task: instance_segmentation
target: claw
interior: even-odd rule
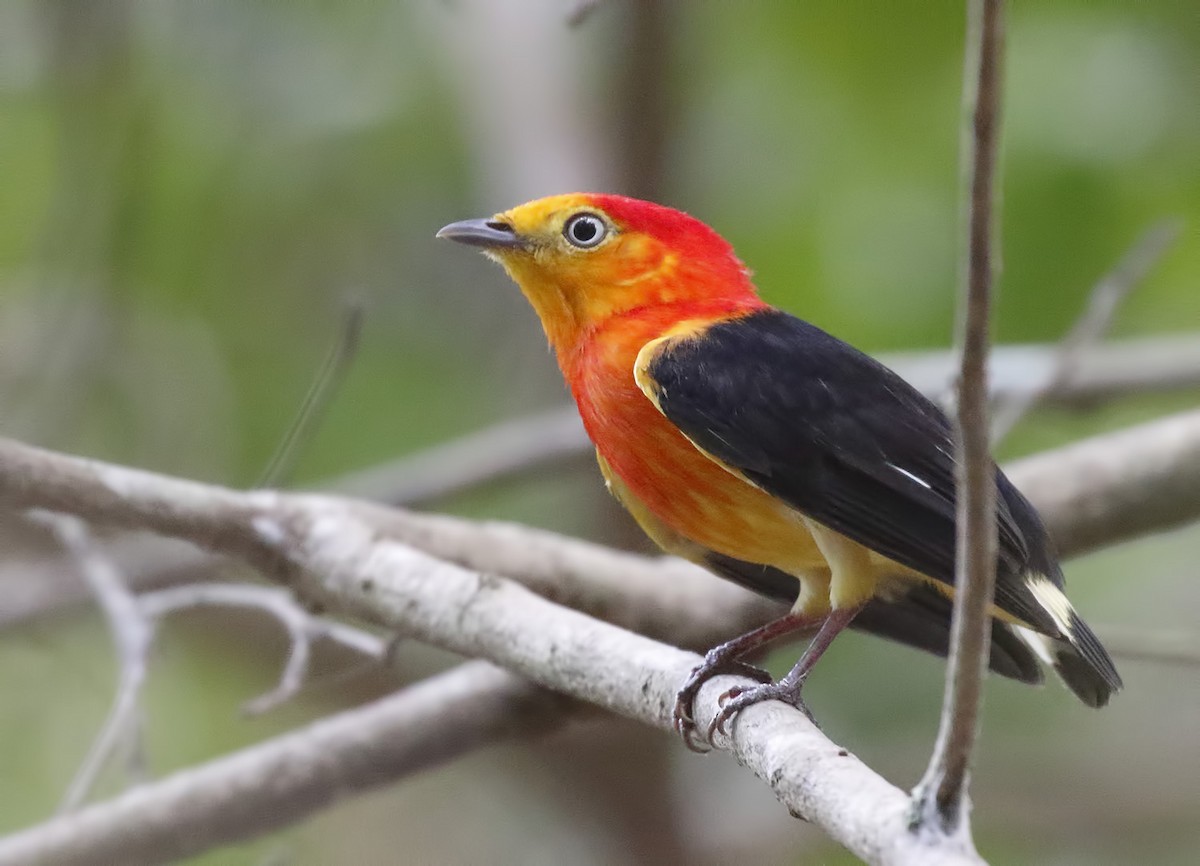
[[[711,745],[715,733],[730,736],[727,726],[732,717],[745,708],[766,700],[777,700],[794,707],[802,712],[815,726],[820,727],[800,696],[803,680],[791,682],[786,679],[776,683],[769,683],[750,688],[734,687],[722,695],[719,700],[720,709],[706,730],[707,740]]]
[[[719,710],[710,723],[706,731],[707,742],[712,743],[715,733],[719,732],[727,737],[726,724],[732,713],[726,709],[728,702],[736,699],[748,690],[736,685],[719,696],[718,701]]]
[[[673,712],[673,728],[683,741],[686,747],[691,751],[702,754],[710,750],[703,741],[697,738],[696,733],[697,727],[691,713],[689,704],[684,698],[684,694],[682,690],[677,696],[676,703]],[[694,670],[692,676],[696,675]]]
[[[765,671],[745,663],[710,653],[702,664],[694,668],[677,694],[673,715],[673,727],[689,750],[699,753],[711,751],[711,728],[707,737],[697,735],[697,727],[692,712],[694,701],[701,687],[711,678],[718,675],[732,675],[743,676],[765,684],[773,682],[771,676]]]
[[[676,730],[682,738],[686,748],[695,753],[700,754],[704,754],[712,750],[706,741],[697,735],[697,727],[693,722],[684,727],[677,724]]]

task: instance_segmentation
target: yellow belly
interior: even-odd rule
[[[698,454],[707,465],[703,477],[689,477],[692,467],[676,464],[668,490],[656,496],[653,505],[635,493],[598,453],[601,469],[611,490],[652,538],[659,541],[646,524],[660,522],[702,547],[741,560],[772,565],[790,573],[823,566],[826,561],[797,513],[769,495],[725,471]]]
[[[881,581],[908,576],[907,569],[840,536],[842,548],[858,555],[844,558],[833,569],[802,515],[729,472],[727,480],[709,477],[703,487],[674,486],[672,500],[674,514],[687,516],[685,532],[675,528],[637,496],[598,452],[597,458],[610,490],[653,541],[669,553],[700,564],[711,550],[742,561],[772,566],[797,578],[801,586],[794,609],[807,615],[820,615],[833,608],[858,605],[876,594]]]

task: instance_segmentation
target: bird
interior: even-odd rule
[[[955,583],[956,505],[954,427],[941,409],[885,365],[814,325],[764,302],[731,245],[707,224],[679,210],[615,194],[573,193],[541,198],[485,218],[450,223],[436,236],[472,246],[502,266],[533,306],[571,392],[608,488],[657,546],[759,593],[791,605],[787,614],[709,650],[678,691],[672,725],[691,749],[704,751],[742,709],[764,700],[782,700],[812,717],[801,695],[811,670],[840,632],[850,627],[944,656],[948,651]],[[1062,571],[1039,513],[996,466],[995,513],[998,534],[989,670],[1005,677],[1038,685],[1048,664],[1085,705],[1101,708],[1123,684],[1108,653],[1066,597]],[[796,632],[816,632],[790,672],[778,681],[746,661],[770,642]],[[757,684],[727,690],[709,727],[700,733],[692,707],[701,686],[719,673],[747,676]]]

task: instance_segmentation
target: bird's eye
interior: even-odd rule
[[[567,240],[574,246],[584,249],[593,248],[603,241],[609,231],[605,222],[595,214],[585,212],[574,215],[564,225],[563,233]]]

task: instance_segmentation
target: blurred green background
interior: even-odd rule
[[[604,2],[578,27],[567,26],[573,0],[512,2],[36,2],[4,0],[0,15],[0,433],[50,447],[233,485],[254,484],[287,428],[352,301],[365,305],[365,328],[357,357],[291,479],[302,487],[566,400],[534,316],[497,267],[432,237],[439,226],[554,192],[594,188],[651,197],[696,214],[732,240],[766,297],[870,351],[943,347],[950,341],[954,301],[962,15],[960,2]],[[1011,9],[1003,171],[1003,274],[996,329],[1001,342],[1055,341],[1072,323],[1093,284],[1153,221],[1180,217],[1182,238],[1121,311],[1116,334],[1145,336],[1200,328],[1200,18],[1193,3],[1048,0]],[[818,830],[791,819],[762,786],[720,755],[698,760],[662,735],[619,724],[491,750],[333,810],[270,838],[199,857],[201,863],[850,863]],[[1056,682],[1041,690],[990,682],[974,790],[976,839],[993,863],[1194,863],[1200,856],[1200,676],[1195,668],[1119,661],[1128,689],[1102,714],[1083,709]],[[147,771],[159,776],[395,687],[380,677],[320,681],[299,701],[259,719],[240,718],[237,705],[272,684],[285,644],[273,625],[251,615],[193,615],[170,622],[157,646],[147,696]],[[0,832],[33,823],[51,814],[101,722],[114,686],[111,642],[96,612],[77,607],[5,626],[0,646]],[[828,733],[904,788],[916,782],[932,747],[943,682],[940,661],[854,635],[838,642],[808,694]],[[1196,630],[1200,533],[1194,528],[1122,546],[1068,565],[1072,597],[1095,625]],[[605,496],[590,460],[436,504],[449,512],[517,520],[649,550]],[[1196,404],[1195,394],[1134,397],[1083,413],[1039,411],[1004,443],[1007,457]],[[29,579],[17,554],[0,558],[0,590]],[[452,660],[408,646],[415,677]],[[11,553],[30,543],[11,520],[0,531]],[[98,793],[116,792],[123,776],[114,769]]]

